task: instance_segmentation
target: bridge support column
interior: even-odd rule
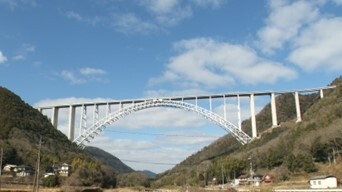
[[[276,127],[278,126],[277,117],[276,108],[275,93],[271,93],[271,107],[272,123],[272,127]]]
[[[300,104],[299,97],[299,93],[297,92],[295,92],[295,100],[296,110],[297,118],[296,122],[300,122],[302,121],[301,114]]]
[[[324,97],[323,89],[320,89],[320,98],[323,99]]]
[[[240,97],[241,96],[237,95],[237,104],[238,118],[238,127],[240,131],[242,130],[241,125],[241,117],[240,102]]]
[[[251,116],[251,120],[252,134],[252,138],[256,138],[257,136],[256,122],[255,111],[255,107],[254,94],[251,94],[250,97],[250,104]]]
[[[69,120],[68,135],[68,139],[72,141],[74,140],[75,124],[75,110],[77,108],[71,105],[69,107]]]
[[[53,107],[52,110],[51,122],[54,128],[55,127],[57,130],[58,122],[58,114],[59,108],[57,107]]]

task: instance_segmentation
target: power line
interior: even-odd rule
[[[106,129],[106,131],[120,133],[126,134],[143,135],[148,135],[161,136],[178,137],[184,137],[201,138],[216,138],[216,139],[220,137],[217,136],[206,136],[202,135],[204,136],[196,135],[189,135],[173,134],[167,134],[155,133],[139,132],[130,132],[120,131],[110,130]]]

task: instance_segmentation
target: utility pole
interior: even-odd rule
[[[250,165],[250,182],[254,183],[253,182],[253,177],[254,173],[253,168],[253,162],[251,161],[253,161],[252,157],[249,157],[248,159],[250,162],[249,161]]]
[[[2,168],[3,154],[3,149],[1,146],[1,150],[0,161],[0,191],[1,189],[1,184],[2,180],[1,182],[2,172]]]
[[[37,168],[34,179],[33,188],[32,192],[38,192],[39,190],[39,181],[40,165],[40,160],[41,146],[42,140],[40,135],[39,146],[38,151],[37,164],[36,166]]]
[[[333,147],[333,161],[336,166],[336,162],[335,151],[335,147]]]
[[[222,185],[224,185],[224,181],[225,177],[224,179],[223,165],[221,165],[221,169],[222,179]]]

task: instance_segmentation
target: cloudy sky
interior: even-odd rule
[[[0,85],[9,89],[17,94],[25,101],[33,106],[103,100],[119,100],[178,95],[177,96],[270,90],[292,90],[325,86],[342,73],[342,0],[298,0],[294,1],[280,0],[267,1],[227,0],[90,0],[79,1],[0,0]],[[89,144],[101,148],[123,160],[126,164],[137,170],[147,169],[158,173],[165,170],[227,133],[197,115],[181,110],[165,108],[144,110],[128,116],[107,129]],[[228,120],[237,124],[236,99],[227,100]],[[249,118],[248,98],[242,98],[241,103],[242,118]],[[59,125],[61,131],[66,132],[68,112],[62,110]],[[269,98],[257,98],[256,109],[260,110]],[[214,110],[222,115],[222,101],[215,101]],[[201,101],[206,108],[208,101]]]

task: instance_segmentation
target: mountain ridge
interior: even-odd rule
[[[158,175],[154,185],[159,186],[175,184],[180,185],[191,185],[203,183],[201,180],[215,177],[220,183],[222,179],[220,175],[221,165],[225,165],[227,170],[232,170],[232,165],[236,166],[240,163],[245,164],[241,168],[235,167],[236,172],[230,175],[231,179],[236,174],[249,171],[248,160],[252,158],[254,163],[259,171],[265,173],[271,173],[277,176],[277,180],[288,179],[293,175],[299,172],[308,173],[315,173],[321,171],[316,168],[316,164],[323,164],[327,161],[317,160],[320,155],[328,156],[332,151],[329,145],[333,145],[336,149],[340,149],[342,142],[338,137],[342,137],[342,133],[338,132],[338,119],[342,119],[342,77],[338,77],[330,84],[337,86],[333,89],[325,90],[324,98],[320,99],[319,93],[300,94],[300,103],[302,118],[301,123],[296,123],[296,111],[294,98],[294,94],[283,94],[276,97],[277,113],[279,127],[270,129],[272,125],[270,102],[256,115],[258,134],[258,139],[254,139],[251,143],[243,146],[234,138],[229,134],[220,138],[201,150],[191,155],[172,169]],[[242,122],[242,128],[247,134],[251,135],[251,120],[248,119]],[[316,161],[310,159],[311,155]],[[339,172],[335,174],[342,176]],[[323,128],[327,128],[325,132]]]

